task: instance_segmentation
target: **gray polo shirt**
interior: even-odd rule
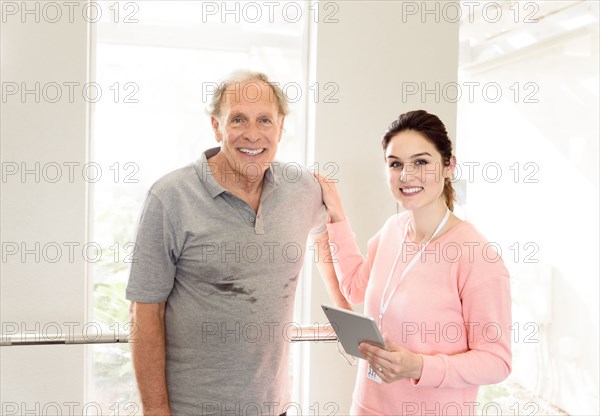
[[[175,415],[226,415],[281,414],[290,400],[288,365],[289,341],[298,325],[292,321],[294,297],[309,234],[317,236],[325,232],[326,215],[319,185],[309,170],[296,164],[273,163],[266,172],[258,212],[218,184],[209,168],[207,159],[218,153],[219,147],[205,152],[197,162],[168,174],[157,181],[149,190],[139,223],[135,253],[126,294],[128,300],[146,303],[167,302],[165,316],[168,393],[171,409]]]

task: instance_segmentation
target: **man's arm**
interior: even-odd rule
[[[171,416],[169,405],[165,371],[166,367],[165,337],[164,324],[165,302],[158,304],[148,304],[136,302],[132,302],[130,308],[131,333],[130,338],[130,345],[134,369],[144,416]]]
[[[318,247],[318,249],[314,254],[316,257],[318,270],[330,296],[335,305],[341,308],[352,310],[351,306],[340,291],[339,284],[334,268],[333,259],[330,250],[328,233],[327,231],[322,235],[314,240]]]

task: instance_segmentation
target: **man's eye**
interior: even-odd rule
[[[242,118],[240,117],[234,117],[236,118],[232,118],[231,121],[233,123],[240,123],[242,122]]]
[[[271,120],[267,118],[263,119],[261,119],[261,122],[264,124],[270,124],[271,122]]]

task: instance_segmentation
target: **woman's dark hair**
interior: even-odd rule
[[[438,117],[423,110],[418,110],[401,114],[389,127],[382,140],[382,144],[384,152],[394,136],[404,131],[414,131],[419,133],[427,140],[435,146],[437,150],[441,155],[444,166],[449,166],[452,156],[452,144],[444,124]],[[452,212],[454,207],[455,193],[450,178],[445,178],[443,192],[446,204]]]

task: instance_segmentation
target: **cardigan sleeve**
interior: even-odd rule
[[[411,381],[415,386],[461,388],[472,386],[498,383],[508,377],[511,371],[511,299],[509,275],[501,260],[493,264],[480,258],[474,263],[460,269],[462,285],[459,289],[468,345],[467,352],[451,355],[441,354],[423,355],[423,367],[421,379]]]
[[[375,255],[378,247],[381,231],[368,241],[368,257],[364,257],[361,253],[356,242],[356,236],[352,231],[348,219],[334,223],[327,224],[329,236],[329,241],[336,274],[340,285],[340,289],[345,298],[352,304],[359,304],[364,302],[365,295]]]

